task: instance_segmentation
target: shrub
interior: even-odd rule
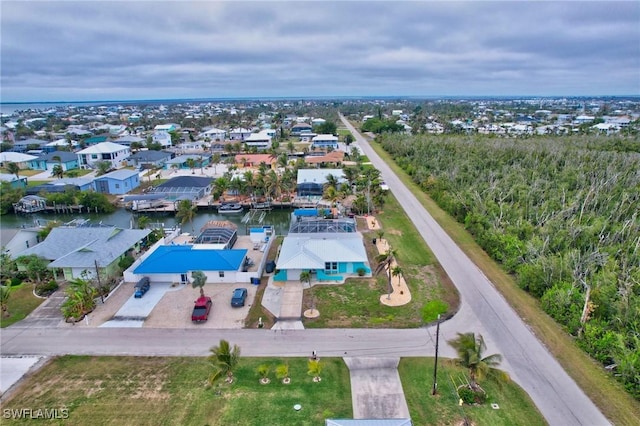
[[[423,306],[421,311],[422,317],[423,322],[428,323],[436,320],[439,315],[446,313],[448,309],[448,304],[440,300],[436,299],[428,302]]]
[[[358,268],[357,271],[358,276],[362,277],[363,276],[365,275],[365,269],[363,268]]]
[[[118,266],[123,270],[125,270],[129,268],[135,261],[135,259],[130,255],[128,255],[124,257],[119,261]]]
[[[471,389],[470,388],[465,386],[465,387],[458,389],[458,394],[460,398],[466,404],[473,404],[475,400],[475,392]]]
[[[35,293],[39,296],[49,296],[55,292],[59,287],[58,283],[54,280],[50,280],[50,281],[37,284],[35,288]]]

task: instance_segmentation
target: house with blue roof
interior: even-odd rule
[[[34,170],[45,170],[52,171],[55,165],[60,165],[64,171],[75,169],[79,168],[78,162],[78,158],[75,153],[64,151],[55,151],[46,153],[39,156],[35,159],[29,162],[29,167]]]
[[[248,278],[243,276],[243,267],[246,261],[248,250],[244,249],[213,249],[204,245],[161,245],[132,270],[137,278],[148,276],[152,282],[175,282],[186,283],[191,281],[191,274],[195,271],[203,271],[207,277],[207,284],[214,283],[248,282]]]
[[[137,171],[128,169],[121,169],[103,175],[94,179],[94,187],[96,192],[117,195],[125,194],[138,187],[140,183],[139,173]]]

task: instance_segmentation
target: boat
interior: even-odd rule
[[[237,203],[226,203],[221,205],[218,209],[218,213],[221,214],[241,213],[243,211],[243,207],[241,204]]]

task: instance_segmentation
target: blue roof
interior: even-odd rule
[[[160,247],[154,252],[134,270],[134,274],[185,273],[198,270],[205,271],[238,271],[240,268],[248,250],[244,249],[221,250],[211,249],[194,249],[192,245],[166,245]]]
[[[120,169],[103,175],[96,178],[96,180],[108,179],[121,180],[125,180],[130,178],[133,176],[138,175],[138,171],[127,169]]]

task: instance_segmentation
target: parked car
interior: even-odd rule
[[[136,284],[134,288],[134,297],[137,298],[141,298],[150,288],[150,281],[148,277],[143,277],[143,278],[139,280]]]
[[[246,288],[239,288],[235,289],[232,295],[231,302],[231,306],[234,307],[240,307],[245,306],[245,302],[247,297],[248,292]]]
[[[210,297],[203,296],[205,297],[200,297],[195,301],[193,310],[192,315],[192,322],[202,322],[207,321],[209,315],[212,307],[212,302]]]

